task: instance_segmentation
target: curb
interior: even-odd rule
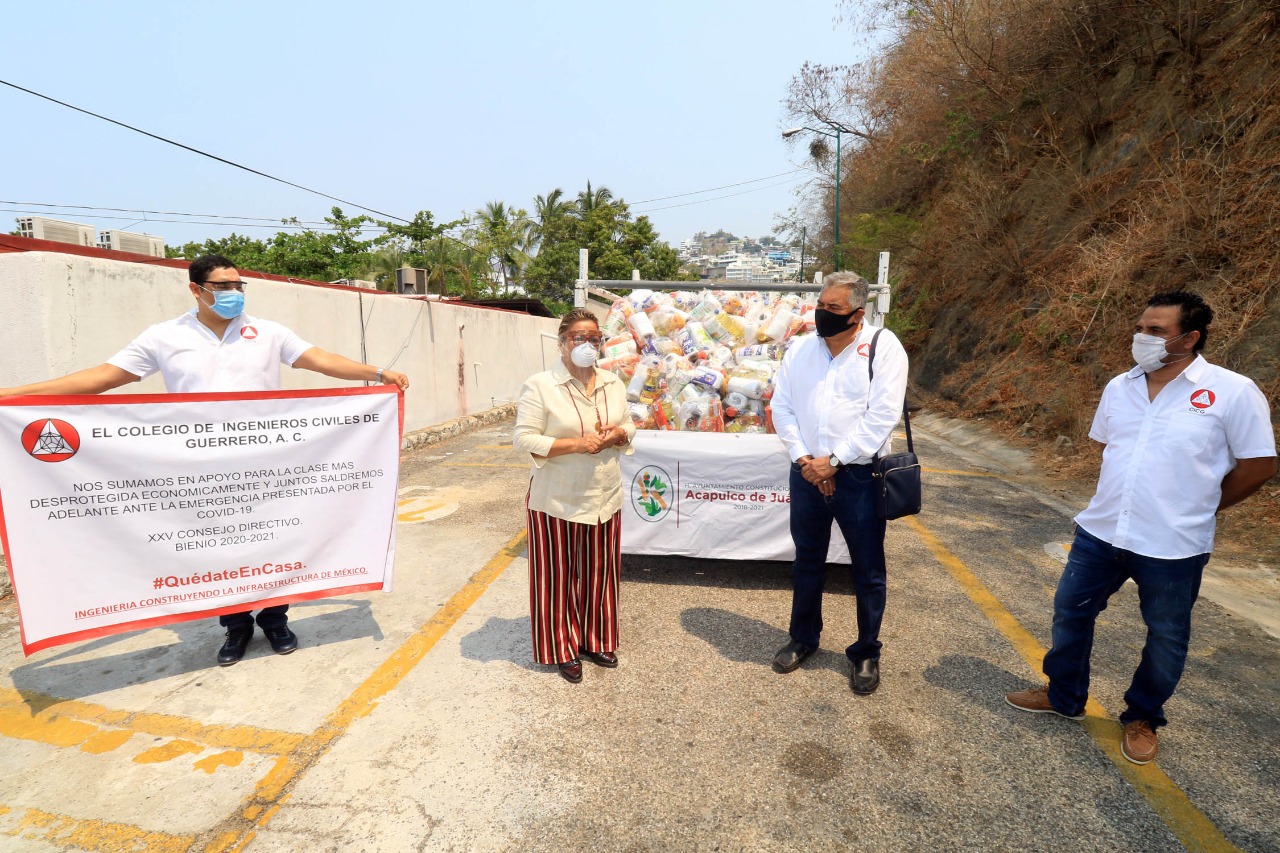
[[[404,435],[401,444],[401,452],[408,452],[439,443],[447,439],[514,417],[517,409],[516,403],[510,403],[468,416],[448,421],[419,430]]]

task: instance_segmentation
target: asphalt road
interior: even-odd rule
[[[287,658],[273,655],[259,634],[244,661],[226,669],[213,664],[222,633],[211,620],[86,642],[21,658],[13,599],[0,603],[0,851],[139,850],[359,851],[462,850],[1062,850],[1280,849],[1280,642],[1254,622],[1203,598],[1197,605],[1188,671],[1169,707],[1158,763],[1139,770],[1119,757],[1115,717],[1144,638],[1132,585],[1120,590],[1098,624],[1090,716],[1084,723],[1018,712],[1003,703],[1004,692],[1039,683],[1038,660],[1048,639],[1052,597],[1078,501],[1035,480],[1018,454],[945,422],[921,418],[917,444],[927,469],[925,513],[889,526],[890,583],[880,690],[868,698],[851,694],[843,648],[853,637],[853,602],[844,568],[831,567],[822,649],[789,676],[771,672],[770,657],[785,641],[791,595],[786,564],[629,557],[623,562],[621,667],[587,669],[578,686],[531,662],[523,533],[524,466],[510,448],[507,422],[405,456],[395,592],[297,604],[290,613],[302,647]]]

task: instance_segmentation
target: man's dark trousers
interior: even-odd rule
[[[287,624],[287,617],[288,603],[265,608],[258,612],[257,624],[264,630],[283,626]],[[219,617],[220,625],[225,628],[253,628],[254,619],[251,610],[237,613],[224,614]]]
[[[817,649],[822,628],[822,598],[832,521],[838,524],[852,557],[851,574],[857,601],[858,640],[846,649],[846,654],[855,664],[866,659],[879,659],[881,644],[878,638],[886,601],[886,572],[884,546],[886,522],[878,518],[875,509],[875,482],[870,464],[843,466],[835,476],[835,493],[830,497],[823,496],[818,488],[803,479],[800,465],[792,463],[790,478],[790,530],[797,551],[792,570],[793,602],[790,637],[811,650]]]

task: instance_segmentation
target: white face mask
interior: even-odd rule
[[[582,343],[575,347],[570,353],[570,358],[573,364],[581,368],[588,368],[594,366],[598,358],[598,351],[596,347],[589,343]]]
[[[1147,373],[1155,372],[1165,366],[1164,358],[1171,355],[1167,350],[1166,343],[1177,340],[1189,333],[1185,333],[1167,341],[1161,337],[1139,333],[1135,333],[1131,349],[1132,356],[1137,364]],[[1178,360],[1189,357],[1190,354],[1184,354],[1173,359]]]

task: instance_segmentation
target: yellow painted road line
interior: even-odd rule
[[[244,848],[272,817],[300,779],[356,721],[371,713],[380,699],[400,683],[479,598],[521,552],[526,537],[523,531],[514,537],[456,592],[434,616],[420,628],[380,666],[294,750],[280,758],[272,769],[258,784],[239,812],[214,829],[215,838],[206,848],[207,853],[236,853]]]
[[[123,711],[74,700],[64,700],[32,692],[0,688],[0,736],[37,741],[62,746],[77,746],[108,730],[117,730],[195,742],[208,747],[246,751],[271,755],[282,755],[296,750],[305,735],[238,725],[206,725],[187,718],[153,713]]]
[[[133,826],[93,819],[79,819],[45,812],[38,809],[17,809],[0,805],[0,837],[9,837],[26,841],[41,841],[54,845],[104,853],[115,853],[119,851],[146,851],[150,853],[180,853],[189,849],[195,841],[195,837],[174,835],[141,829]]]
[[[1177,784],[1153,763],[1141,766],[1133,764],[1123,757],[1119,746],[1122,730],[1118,723],[1110,719],[1107,711],[1091,696],[1087,701],[1084,729],[1130,784],[1142,795],[1188,851],[1238,851],[1221,832],[1190,800]],[[934,534],[916,518],[909,517],[904,520],[940,563],[1034,671],[1039,672],[1046,651],[961,560],[949,551]]]
[[[965,477],[1003,479],[1000,475],[990,473],[956,470],[931,468],[922,466],[922,472],[943,475]]]

